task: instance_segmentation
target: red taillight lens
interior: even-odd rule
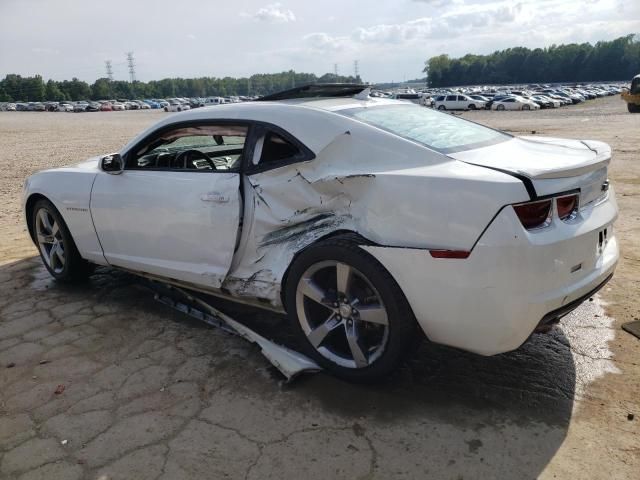
[[[546,223],[550,216],[552,201],[552,199],[526,203],[512,206],[521,222],[526,229],[532,229],[540,227]]]
[[[578,205],[578,194],[573,194],[568,196],[558,197],[556,201],[557,205],[558,215],[561,220],[565,220],[569,219],[576,213]]]

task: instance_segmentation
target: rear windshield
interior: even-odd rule
[[[337,112],[382,129],[407,139],[417,142],[442,153],[451,153],[486,146],[505,141],[511,138],[509,135],[446,113],[441,113],[428,108],[415,105],[383,105],[385,106],[362,107],[343,110]]]

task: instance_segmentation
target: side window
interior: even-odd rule
[[[263,165],[271,163],[276,163],[287,160],[303,159],[305,155],[300,148],[282,136],[272,131],[266,131],[266,133],[258,138],[254,152],[254,157],[252,161],[253,165]]]
[[[454,95],[450,95],[446,97],[446,101],[456,101],[456,96]]]
[[[197,170],[226,171],[239,169],[245,142],[248,130],[248,126],[230,125],[197,125],[181,126],[152,135],[149,141],[130,154],[127,160],[127,169],[174,170]]]

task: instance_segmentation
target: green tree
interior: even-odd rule
[[[609,41],[601,41],[593,45],[588,43],[578,44],[554,45],[543,49],[539,48],[532,50],[522,47],[509,48],[486,55],[469,55],[453,60],[446,55],[431,57],[425,64],[424,72],[428,74],[428,84],[433,87],[490,83],[570,82],[575,81],[626,80],[640,71],[640,39],[632,34]]]
[[[56,82],[51,79],[47,81],[45,89],[45,99],[55,101],[62,101],[66,99],[64,94],[58,86],[57,82]]]

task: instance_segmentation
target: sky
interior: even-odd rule
[[[46,79],[64,80],[76,77],[89,82],[106,75],[105,60],[111,60],[115,79],[129,79],[125,52],[134,51],[136,78],[145,81],[170,77],[227,76],[237,77],[290,70],[320,74],[334,71],[336,63],[339,74],[352,76],[356,59],[361,77],[368,82],[399,81],[422,77],[423,62],[432,56],[444,53],[454,57],[468,53],[481,54],[515,46],[544,47],[553,44],[609,40],[631,33],[640,33],[640,0],[529,0],[507,1],[481,0],[281,0],[236,0],[229,2],[218,0],[0,0],[0,79],[9,72],[24,75],[40,74]]]

